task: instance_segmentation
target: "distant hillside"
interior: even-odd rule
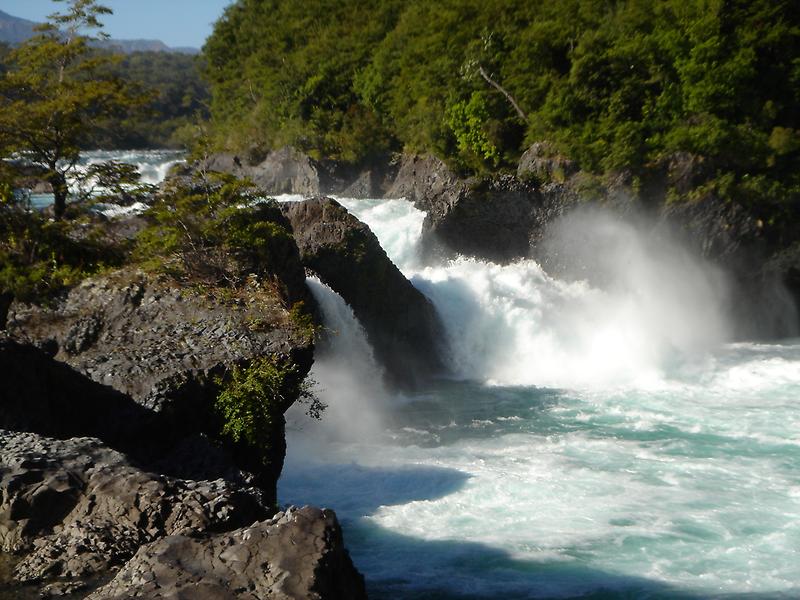
[[[193,48],[171,48],[161,41],[141,39],[135,40],[124,40],[111,39],[96,43],[99,47],[118,50],[124,53],[143,52],[173,52],[189,54],[197,54],[200,50]],[[38,23],[10,15],[0,10],[0,42],[5,42],[13,45],[23,42],[34,34],[34,29]]]
[[[35,27],[38,23],[10,15],[0,10],[0,42],[5,42],[11,44],[18,44],[24,41],[33,35]]]

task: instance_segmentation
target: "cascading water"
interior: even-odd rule
[[[185,161],[183,151],[167,150],[145,150],[115,151],[97,150],[84,152],[75,167],[75,172],[69,182],[71,189],[75,190],[75,175],[81,175],[86,173],[87,168],[91,165],[109,161],[113,161],[135,165],[141,175],[141,183],[156,185],[163,181],[171,168],[175,165]],[[36,194],[31,197],[31,204],[37,208],[43,208],[53,203],[53,194]],[[118,214],[125,214],[126,210],[120,211],[118,207],[109,205],[101,207],[101,211],[111,216]]]
[[[550,277],[531,259],[504,266],[464,258],[427,268],[416,260],[423,215],[406,201],[339,200],[371,227],[394,262],[436,304],[450,338],[455,379],[437,382],[415,395],[390,398],[376,382],[381,378],[359,325],[340,297],[315,281],[311,284],[330,328],[338,332],[322,348],[313,372],[331,414],[290,431],[287,463],[279,490],[282,502],[324,504],[338,511],[355,564],[365,573],[371,598],[792,598],[800,596],[800,344],[729,344],[725,310],[727,291],[724,278],[668,240],[645,238],[633,227],[601,215],[577,215],[554,234],[553,244],[573,253],[569,261],[590,271],[585,279]]]

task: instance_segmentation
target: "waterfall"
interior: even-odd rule
[[[315,384],[315,393],[324,399],[327,406],[321,423],[308,424],[300,414],[302,407],[297,407],[290,413],[290,425],[305,423],[306,427],[314,427],[319,433],[331,438],[352,440],[363,439],[380,431],[382,427],[381,417],[390,398],[383,384],[383,371],[376,360],[363,328],[350,308],[340,295],[314,277],[310,277],[306,281],[323,315],[324,329],[317,342],[314,365],[310,375]]]
[[[782,344],[729,344],[728,289],[724,276],[670,238],[601,213],[577,212],[551,228],[547,248],[558,257],[558,271],[529,259],[503,265],[463,257],[426,266],[417,253],[424,214],[403,200],[338,199],[371,228],[394,263],[435,304],[449,338],[454,379],[433,382],[420,392],[399,397],[380,388],[380,371],[357,319],[339,296],[316,280],[309,281],[330,333],[320,344],[313,372],[322,400],[330,404],[321,422],[311,422],[292,409],[287,461],[278,491],[282,502],[323,504],[337,510],[353,560],[366,577],[370,597],[378,600],[428,598],[664,598],[799,597],[800,573],[796,553],[800,519],[800,411],[800,342],[789,340]]]
[[[602,213],[577,213],[563,220],[552,243],[566,246],[565,240],[580,240],[559,252],[562,260],[581,266],[592,260],[592,279],[603,283],[602,287],[583,280],[564,280],[549,276],[535,260],[521,260],[505,266],[475,259],[459,258],[436,266],[419,267],[418,246],[424,214],[403,200],[371,201],[340,199],[348,209],[370,226],[389,255],[419,289],[433,301],[446,328],[453,354],[448,358],[456,375],[501,384],[547,385],[561,387],[588,387],[632,383],[657,382],[666,374],[726,340],[729,328],[724,308],[727,292],[725,278],[718,270],[699,261],[667,237],[653,239],[635,227]],[[579,243],[589,239],[592,245]]]

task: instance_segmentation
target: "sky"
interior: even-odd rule
[[[112,9],[115,14],[104,16],[101,20],[105,25],[105,31],[114,38],[123,39],[158,39],[173,47],[191,47],[200,48],[212,29],[212,24],[233,0],[100,0],[99,3]],[[44,21],[49,14],[64,9],[65,4],[48,0],[0,0],[0,10],[12,15],[35,21]]]

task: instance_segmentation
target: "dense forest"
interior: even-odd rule
[[[198,122],[204,122],[208,117],[209,90],[201,75],[200,60],[197,56],[174,52],[134,52],[120,56],[110,67],[113,75],[125,80],[134,82],[150,94],[151,99],[142,110],[132,111],[127,118],[113,123],[113,127],[104,128],[106,133],[94,141],[94,147],[127,149],[144,148],[177,148],[187,146],[195,136],[192,131]]]
[[[177,52],[135,52],[127,54],[113,54],[108,50],[96,50],[108,58],[105,75],[127,81],[137,86],[148,95],[148,101],[125,116],[108,120],[100,126],[87,145],[88,149],[100,148],[109,149],[178,148],[189,145],[195,136],[193,130],[198,122],[205,122],[209,117],[208,106],[210,96],[207,84],[202,77],[199,57]],[[0,42],[0,76],[8,67],[8,57],[11,47]]]
[[[690,153],[702,167],[702,189],[748,201],[767,197],[779,204],[793,203],[800,190],[800,15],[794,0],[444,0],[434,3],[421,0],[238,0],[228,8],[205,45],[206,73],[212,88],[212,113],[219,145],[234,149],[257,151],[290,143],[316,157],[355,164],[398,151],[433,152],[461,171],[485,174],[513,168],[522,151],[534,141],[547,140],[553,149],[575,160],[584,171],[600,174],[624,170],[636,178],[678,153]]]

